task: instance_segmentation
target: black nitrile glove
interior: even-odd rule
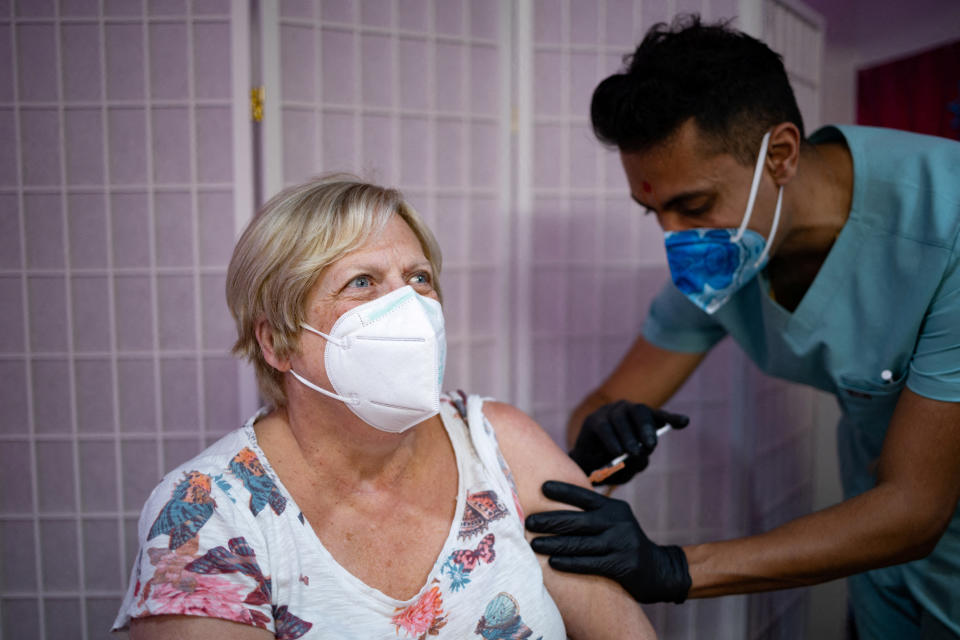
[[[669,423],[674,429],[684,428],[690,422],[687,416],[650,408],[645,405],[621,400],[598,408],[585,419],[574,445],[569,455],[581,468],[588,475],[622,454],[629,454],[624,468],[598,484],[624,484],[648,465],[649,456],[657,445],[657,429]]]
[[[576,573],[601,575],[617,581],[639,602],[647,604],[659,602],[681,603],[686,599],[692,583],[684,550],[677,546],[660,546],[649,540],[640,527],[626,502],[603,496],[594,491],[565,482],[549,481],[543,484],[542,491],[547,498],[579,507],[585,511],[552,511],[528,515],[524,524],[530,532],[557,534],[533,538],[530,544],[536,553],[550,555],[549,564],[553,569]]]

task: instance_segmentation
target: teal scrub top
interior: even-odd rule
[[[941,138],[878,128],[830,125],[812,134],[811,142],[846,141],[853,160],[853,194],[850,215],[816,277],[794,312],[789,312],[772,300],[764,272],[746,285],[712,316],[701,311],[668,282],[653,302],[642,332],[646,339],[662,348],[685,352],[703,352],[729,334],[761,369],[771,375],[835,393],[843,413],[837,434],[844,496],[852,497],[875,486],[872,463],[878,458],[891,415],[904,384],[917,394],[937,400],[960,402],[960,155],[960,143]],[[926,559],[869,572],[851,580],[851,600],[862,637],[919,637],[919,621],[927,615],[960,635],[960,509],[934,551]]]

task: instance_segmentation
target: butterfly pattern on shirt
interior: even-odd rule
[[[518,602],[514,596],[502,591],[489,602],[483,615],[477,623],[474,633],[481,636],[486,640],[525,640],[532,637],[533,631],[523,621],[520,615]],[[542,635],[536,639],[542,640]]]
[[[282,514],[286,506],[286,500],[274,482],[253,450],[246,446],[237,453],[230,464],[230,469],[242,482],[244,486],[250,493],[250,510],[256,516],[268,504],[277,516]]]
[[[441,568],[441,575],[449,575],[451,579],[451,589],[456,592],[467,585],[470,581],[469,574],[478,566],[483,563],[492,564],[496,557],[496,553],[494,548],[495,538],[494,534],[490,533],[483,538],[475,549],[462,549],[453,551]]]
[[[458,538],[462,540],[467,540],[486,531],[490,523],[505,517],[509,512],[500,500],[495,491],[491,490],[485,490],[476,492],[468,492],[462,520]]]
[[[255,551],[242,536],[229,539],[226,546],[218,546],[210,549],[202,556],[193,561],[184,568],[188,571],[207,575],[240,573],[252,579],[256,583],[256,587],[248,594],[244,601],[247,604],[258,605],[271,603],[272,579],[268,576],[264,576],[257,561]]]
[[[197,536],[200,530],[213,514],[217,505],[211,494],[211,477],[195,470],[185,473],[183,478],[173,490],[171,498],[160,511],[147,536],[148,541],[160,535],[169,534],[168,546],[170,550],[176,550]]]

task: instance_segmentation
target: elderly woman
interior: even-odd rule
[[[288,638],[565,638],[653,637],[653,631],[636,602],[612,580],[554,572],[531,552],[524,535],[523,513],[553,507],[539,492],[546,477],[588,485],[584,475],[532,420],[511,406],[470,396],[440,394],[446,350],[439,284],[440,252],[433,235],[398,192],[336,176],[294,187],[273,198],[250,224],[236,246],[227,276],[227,299],[240,334],[234,350],[253,361],[261,393],[269,404],[239,428],[167,475],[146,502],[139,525],[140,552],[114,629],[130,628],[132,638]]]

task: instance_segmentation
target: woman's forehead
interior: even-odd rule
[[[387,258],[392,258],[413,253],[423,257],[423,250],[418,238],[407,222],[397,215],[391,215],[383,226],[374,230],[354,249],[342,257],[341,260],[347,260],[370,255],[380,255]]]
[[[354,248],[339,258],[325,269],[326,273],[334,274],[339,271],[360,268],[371,268],[386,269],[397,264],[405,265],[414,262],[428,262],[419,240],[414,232],[401,217],[393,215],[384,226],[373,231]]]

